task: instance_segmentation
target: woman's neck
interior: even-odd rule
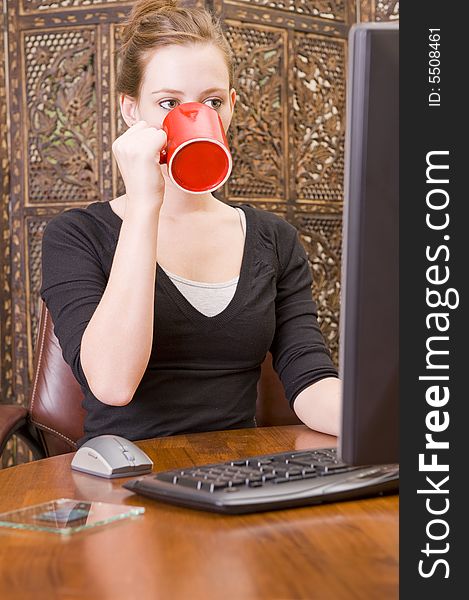
[[[164,201],[160,214],[164,216],[176,219],[183,216],[207,213],[213,213],[225,209],[225,204],[217,199],[209,192],[202,194],[194,194],[186,192],[176,186],[171,180],[168,175],[166,165],[162,165],[162,172],[165,182],[165,194]]]

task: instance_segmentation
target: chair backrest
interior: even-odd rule
[[[82,407],[83,393],[69,366],[65,361],[58,341],[54,333],[53,323],[50,314],[43,301],[40,300],[40,315],[35,355],[34,377],[30,394],[29,411],[30,422],[34,425],[43,444],[47,455],[52,456],[76,450],[76,441],[83,436],[83,427],[85,411]]]
[[[34,378],[30,396],[29,417],[43,443],[47,455],[52,456],[76,450],[76,442],[83,434],[83,427],[85,412],[82,407],[83,393],[70,368],[63,358],[61,349],[54,332],[51,315],[41,299],[39,325],[35,356]],[[301,422],[289,406],[284,394],[283,386],[272,366],[272,360],[269,352],[262,366],[261,375],[258,385],[258,394],[256,410],[256,421],[258,426],[297,424]]]

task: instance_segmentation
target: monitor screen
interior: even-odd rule
[[[365,23],[352,26],[349,35],[349,58],[347,82],[344,209],[339,358],[339,370],[343,387],[341,432],[339,438],[339,450],[342,460],[352,465],[398,463],[399,343],[399,165],[399,31],[397,23]]]

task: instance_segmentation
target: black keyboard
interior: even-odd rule
[[[399,466],[395,464],[352,467],[338,460],[336,448],[322,448],[249,457],[225,462],[194,466],[182,469],[170,470],[143,476],[125,483],[123,487],[141,495],[180,506],[216,512],[237,514],[289,508],[389,494],[399,493]]]

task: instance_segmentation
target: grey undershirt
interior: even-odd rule
[[[238,276],[228,281],[219,283],[207,283],[190,280],[179,276],[164,269],[165,272],[177,288],[196,309],[203,314],[210,317],[221,313],[228,305],[231,301],[236,291],[239,278]],[[241,226],[244,237],[246,234],[246,218],[243,210],[237,207],[233,207],[238,211]]]

